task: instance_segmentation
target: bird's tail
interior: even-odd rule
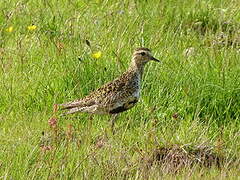
[[[93,101],[88,101],[86,102],[78,100],[79,101],[74,101],[62,104],[58,104],[58,110],[67,110],[61,115],[65,115],[72,114],[78,112],[86,112],[90,109],[95,107],[95,102]]]
[[[89,112],[87,111],[91,109],[91,110],[95,108],[96,102],[92,100],[88,101],[82,100],[78,100],[74,101],[62,104],[58,104],[58,110],[66,110],[63,114],[63,115],[72,114],[78,112]]]
[[[78,101],[72,101],[74,102],[70,102],[62,104],[60,104],[56,105],[58,106],[60,110],[70,109],[80,106],[82,103]]]
[[[78,112],[82,112],[85,108],[81,107],[74,107],[70,109],[70,108],[67,109],[69,110],[61,114],[64,115],[73,114]]]

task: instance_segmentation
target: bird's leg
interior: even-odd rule
[[[115,122],[118,116],[118,114],[114,114],[112,115],[111,116],[111,121],[110,119],[111,126],[111,130],[114,135],[115,133],[114,127],[115,123]]]
[[[59,109],[58,104],[54,104],[53,107],[53,113],[57,113],[58,111],[58,107]]]
[[[89,119],[89,125],[88,123],[89,133],[92,129],[93,119],[93,114],[90,114]]]

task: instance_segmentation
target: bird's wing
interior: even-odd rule
[[[81,99],[74,101],[57,105],[59,106],[61,110],[67,109],[70,111],[70,109],[75,109],[70,112],[73,112],[73,114],[77,108],[79,110],[75,112],[79,112],[82,108],[82,110],[87,107],[96,106],[100,106],[105,107],[103,106],[110,105],[116,103],[117,99],[121,98],[122,96],[122,94],[118,92],[128,91],[127,86],[128,86],[127,82],[122,81],[123,76],[120,76],[120,77],[106,84],[92,92],[87,96]]]
[[[84,107],[91,106],[97,103],[97,104],[101,104],[101,102],[105,102],[107,98],[108,99],[110,100],[111,97],[114,96],[114,92],[115,92],[119,91],[122,86],[124,86],[124,84],[120,83],[118,81],[114,82],[110,83],[108,83],[106,84],[96,90],[92,92],[87,96],[81,99],[61,104],[58,104],[58,108],[59,106],[61,110],[74,108],[77,107]],[[115,82],[114,83],[114,87],[112,83]]]

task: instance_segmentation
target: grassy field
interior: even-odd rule
[[[0,5],[0,171],[0,179],[178,179],[238,179],[240,154],[240,1],[216,0],[209,1],[177,0],[139,0],[107,1],[109,0],[81,1],[66,0],[60,1],[1,0]],[[147,47],[151,49],[155,57],[162,60],[161,64],[149,63],[145,70],[140,103],[132,109],[122,114],[116,122],[116,134],[111,134],[108,116],[90,116],[86,114],[78,114],[65,117],[55,117],[56,123],[50,127],[48,121],[53,115],[53,104],[61,103],[82,97],[90,91],[115,78],[127,69],[133,50],[138,47]],[[101,57],[95,58],[91,55],[101,51]]]

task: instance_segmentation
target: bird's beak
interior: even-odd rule
[[[157,62],[161,62],[161,61],[157,59],[152,56],[151,59],[152,60]]]

